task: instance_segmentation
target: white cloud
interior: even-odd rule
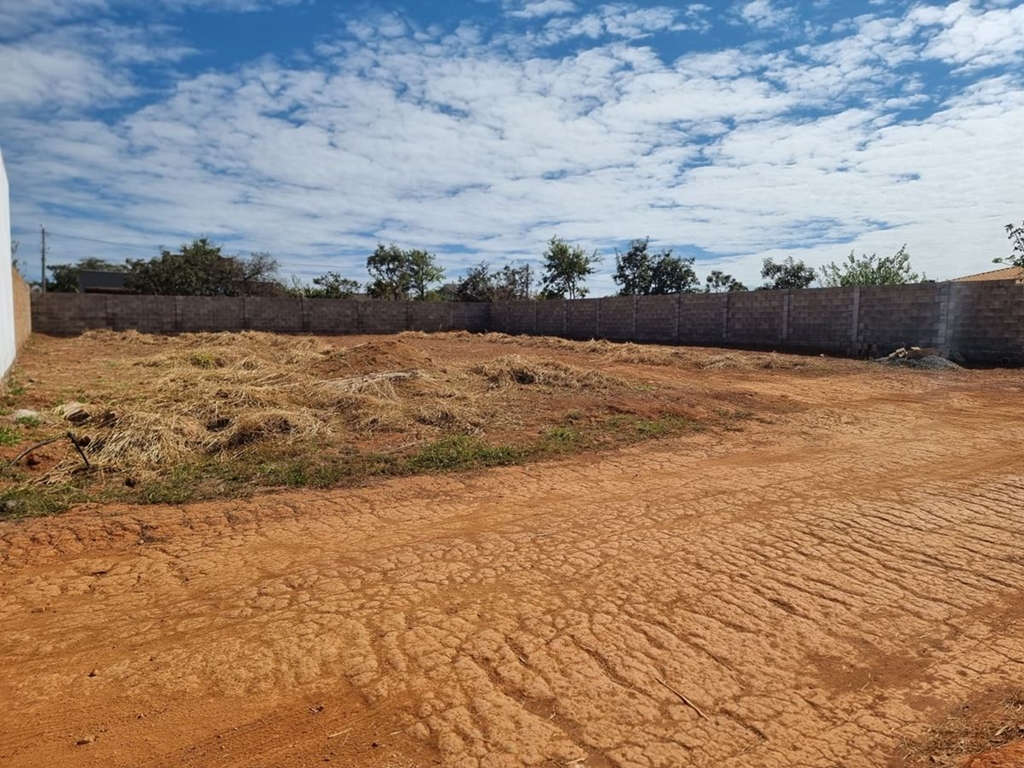
[[[576,4],[567,0],[538,0],[534,2],[527,2],[517,10],[508,13],[512,18],[532,19],[571,13],[576,10]]]
[[[739,10],[740,17],[750,25],[757,27],[770,29],[789,25],[794,19],[794,12],[790,9],[780,7],[771,0],[750,0],[749,2],[745,2]]]
[[[133,95],[139,87],[126,73],[142,53],[132,32],[108,25],[98,49],[70,35],[58,51],[35,43],[0,59],[16,76],[0,80],[0,100],[28,107],[61,104],[66,113],[42,120],[23,110],[0,118],[14,194],[16,220],[98,239],[170,245],[204,232],[238,250],[270,250],[290,269],[307,275],[333,268],[359,278],[366,252],[380,239],[439,250],[458,244],[472,253],[441,256],[453,271],[480,258],[537,257],[554,232],[608,252],[630,238],[649,235],[661,246],[696,247],[720,256],[700,270],[721,266],[754,285],[762,256],[794,254],[818,265],[850,250],[892,252],[907,241],[917,267],[938,278],[980,270],[1002,250],[1002,224],[1019,216],[1017,182],[1007,170],[1023,165],[1017,126],[1024,124],[1024,99],[1017,74],[981,76],[966,87],[953,84],[939,105],[905,70],[965,14],[932,24],[923,18],[859,18],[838,38],[775,53],[740,46],[689,54],[669,63],[637,38],[689,22],[684,12],[619,5],[541,22],[543,31],[594,37],[599,42],[555,57],[528,44],[526,53],[468,23],[451,30],[413,29],[398,16],[379,16],[350,27],[352,38],[323,42],[319,56],[293,65],[267,57],[236,69],[181,76],[171,92],[152,94],[148,104],[103,121],[86,109]],[[87,254],[55,238],[56,260]],[[607,274],[593,283],[599,291],[612,289]]]
[[[942,26],[941,30],[930,40],[923,55],[956,64],[968,69],[1017,64],[1024,61],[1024,5],[1008,8],[978,9],[970,0],[960,0],[945,7],[925,6],[915,8],[910,15],[911,20],[923,26]]]

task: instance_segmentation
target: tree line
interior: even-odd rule
[[[537,274],[530,264],[505,264],[497,267],[485,260],[465,271],[461,277],[448,283],[435,255],[424,250],[380,244],[365,262],[370,280],[364,284],[330,270],[305,286],[293,277],[289,284],[280,278],[278,261],[266,253],[254,253],[247,257],[226,254],[206,238],[195,239],[174,252],[164,249],[152,259],[129,259],[122,264],[98,258],[85,258],[73,264],[51,265],[48,289],[57,292],[78,292],[81,270],[123,272],[125,289],[142,294],[214,296],[288,296],[314,298],[351,298],[363,293],[371,299],[482,302],[585,297],[590,292],[585,283],[603,261],[597,251],[590,252],[555,235],[548,243]],[[613,279],[621,296],[750,291],[746,285],[722,270],[713,270],[701,281],[697,274],[694,258],[674,255],[671,249],[652,250],[649,238],[632,240],[626,252],[615,251]],[[761,272],[763,283],[754,289],[805,289],[816,283],[823,287],[917,283],[927,279],[912,269],[905,244],[891,256],[849,254],[845,259],[815,269],[791,256],[782,260],[764,259]],[[1019,227],[1007,225],[1006,230],[1013,245],[1013,255],[997,261],[1024,267],[1024,222]]]

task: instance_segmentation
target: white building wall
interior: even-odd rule
[[[12,281],[12,264],[9,195],[9,186],[1,151],[0,154],[0,379],[5,375],[14,361],[17,349],[15,332]]]

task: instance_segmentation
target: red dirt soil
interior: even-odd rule
[[[88,507],[52,518],[0,523],[0,763],[4,766],[595,766],[918,766],[914,747],[960,703],[986,690],[1020,688],[1024,682],[1024,376],[1006,371],[932,373],[865,366],[853,372],[651,370],[651,376],[691,377],[695,387],[793,398],[800,407],[733,432],[712,432],[559,461],[455,476],[406,478],[354,490],[286,493],[177,507]],[[987,768],[1021,765],[1021,747],[1012,745],[962,764]]]

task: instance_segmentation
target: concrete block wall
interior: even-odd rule
[[[359,332],[359,316],[358,311],[360,302],[340,300],[312,299],[304,301],[303,308],[305,315],[305,332],[313,334],[354,334]]]
[[[471,332],[483,332],[489,330],[491,321],[491,305],[487,303],[450,303],[451,330],[465,330]]]
[[[682,299],[682,295],[649,296],[642,300],[637,298],[636,311],[635,340],[641,342],[674,343],[678,337],[679,311]]]
[[[352,334],[390,334],[408,330],[434,331],[460,330],[565,336],[569,338],[820,351],[859,355],[881,355],[905,344],[937,347],[945,352],[955,350],[971,361],[1024,363],[1024,285],[1013,281],[777,291],[497,303],[493,304],[323,300],[280,298],[149,297],[116,295],[49,294],[32,298],[32,325],[39,332],[66,336],[94,328],[161,333],[257,330],[291,333]]]
[[[12,287],[14,318],[15,348],[17,351],[26,342],[31,334],[31,288],[16,269],[12,269]]]
[[[636,297],[629,296],[625,297],[610,297],[599,299],[599,311],[596,338],[617,341],[626,341],[634,339],[636,335]]]
[[[535,302],[536,312],[536,331],[537,335],[556,336],[564,336],[566,332],[566,300],[556,300],[552,299]]]
[[[450,304],[441,302],[412,302],[407,305],[408,313],[408,329],[413,331],[432,332],[438,332],[452,330],[451,321]]]
[[[788,291],[753,291],[729,293],[725,294],[727,304],[724,340],[727,344],[756,346],[777,344],[786,340],[784,333],[784,311]]]
[[[724,343],[725,339],[728,302],[728,294],[695,294],[682,296],[680,304],[678,325],[677,342],[682,344],[711,345]]]
[[[941,347],[943,342],[939,327],[943,283],[924,283],[904,286],[861,286],[856,289],[858,297],[857,332],[856,342],[862,352],[873,355],[889,352],[906,344],[912,345]]]
[[[596,337],[598,330],[598,322],[601,299],[583,299],[567,302],[566,311],[567,320],[566,327],[566,336],[571,339],[582,340],[588,340]]]
[[[536,308],[538,302],[526,301],[521,301],[492,305],[490,329],[514,335],[526,334],[531,335],[536,333],[537,325]],[[500,307],[503,311],[494,312]]]
[[[1011,281],[951,283],[951,312],[961,319],[949,332],[947,343],[950,348],[955,349],[972,362],[1024,364],[1024,284]]]
[[[854,331],[854,287],[813,290],[789,290],[787,326],[788,343],[795,348],[809,348],[825,351],[832,351],[846,354],[855,352],[856,342],[852,335]]]

